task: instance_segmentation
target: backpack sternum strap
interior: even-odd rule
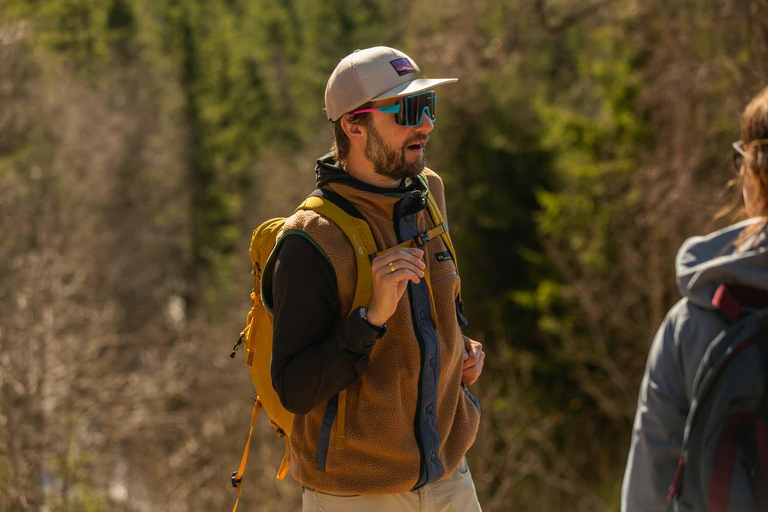
[[[444,220],[437,204],[432,195],[427,194],[427,205],[430,216],[435,227],[420,234],[413,238],[401,243],[378,252],[371,253],[369,257],[371,261],[377,257],[393,249],[399,248],[422,247],[431,240],[437,237],[441,237],[453,260],[458,275],[458,262],[454,246],[453,246],[448,227]],[[429,293],[431,309],[434,324],[436,329],[438,328],[438,319],[435,308],[434,298],[429,270],[427,266],[424,270]],[[463,302],[460,295],[456,298],[457,306],[457,318],[461,312],[461,319],[464,325],[467,323],[462,311],[458,310],[460,306],[463,311]]]
[[[381,255],[395,248],[411,248],[415,247],[419,248],[423,247],[426,243],[438,236],[448,233],[448,228],[444,222],[440,222],[435,228],[426,231],[413,238],[384,250],[370,255],[370,259],[372,260]]]

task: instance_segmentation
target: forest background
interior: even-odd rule
[[[472,388],[485,409],[478,438],[468,457],[484,511],[617,511],[638,388],[650,342],[666,311],[677,299],[672,258],[683,239],[729,223],[712,216],[731,200],[730,142],[738,138],[739,111],[768,81],[768,0],[327,0],[0,0],[0,511],[228,511],[236,498],[228,477],[238,465],[250,418],[252,386],[242,360],[227,357],[248,313],[251,281],[247,246],[251,229],[267,218],[287,214],[314,186],[313,161],[327,151],[332,136],[322,110],[325,81],[340,58],[355,49],[382,44],[403,48],[430,76],[457,76],[459,83],[441,88],[438,120],[427,151],[428,163],[445,179],[451,227],[460,257],[470,336],[483,342],[487,356],[483,378]],[[274,478],[284,448],[264,419],[257,428],[241,506],[243,510],[297,510],[301,486]]]

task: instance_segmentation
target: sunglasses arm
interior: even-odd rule
[[[354,114],[367,113],[369,112],[374,113],[397,114],[400,110],[400,105],[398,104],[392,106],[361,109],[350,112],[350,114]]]

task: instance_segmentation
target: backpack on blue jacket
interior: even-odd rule
[[[668,496],[674,503],[675,511],[740,512],[768,510],[768,368],[768,291],[737,285],[720,285],[711,301],[729,324],[710,344],[700,364],[694,381],[691,404],[686,422],[681,457]]]

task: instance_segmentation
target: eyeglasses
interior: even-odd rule
[[[750,150],[752,146],[760,146],[768,144],[768,139],[760,139],[752,141],[745,144],[743,140],[739,140],[732,143],[732,146],[734,150],[733,155],[733,166],[736,171],[740,171],[744,158],[748,157],[746,151]]]
[[[437,99],[434,91],[425,91],[401,98],[392,106],[368,108],[352,111],[351,114],[356,114],[369,112],[376,113],[395,114],[395,123],[407,127],[420,126],[425,113],[432,122],[436,121],[435,107]]]

